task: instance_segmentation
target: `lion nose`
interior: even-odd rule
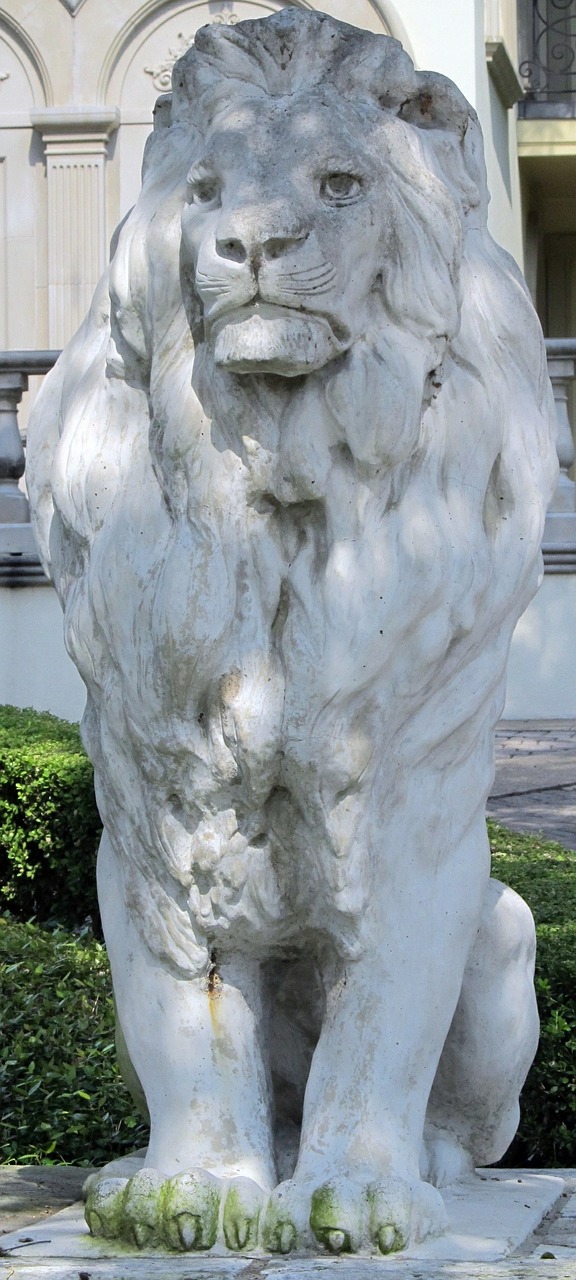
[[[304,232],[290,236],[274,236],[266,239],[262,245],[263,258],[270,261],[283,256],[299,246],[308,238],[308,233]]]
[[[309,233],[304,231],[292,235],[272,236],[245,235],[241,238],[236,236],[217,238],[216,243],[217,252],[220,257],[239,263],[243,263],[249,260],[254,270],[258,270],[263,261],[269,261],[277,259],[292,251],[307,240]]]
[[[246,261],[249,255],[245,246],[241,239],[237,238],[216,239],[216,247],[218,255],[223,258],[233,261],[242,263]]]

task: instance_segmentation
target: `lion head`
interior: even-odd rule
[[[266,372],[289,376],[310,373],[347,352],[363,333],[379,324],[401,255],[413,247],[406,242],[406,211],[428,229],[422,287],[427,294],[433,273],[442,308],[427,306],[427,326],[442,320],[442,332],[453,333],[458,319],[453,287],[461,248],[461,214],[448,190],[423,163],[417,135],[409,121],[442,130],[444,151],[456,150],[471,117],[456,92],[436,83],[435,99],[395,41],[377,39],[314,14],[303,23],[300,16],[285,10],[265,26],[244,23],[222,42],[206,28],[197,39],[195,52],[180,63],[175,73],[175,117],[189,115],[200,125],[201,141],[188,176],[182,220],[183,257],[202,305],[205,335],[213,349],[216,366],[240,372]],[[461,166],[459,196],[479,204],[478,177]],[[435,219],[426,218],[426,205],[435,207]]]
[[[306,918],[316,908],[327,928],[327,899],[286,883],[303,860],[317,859],[322,884],[340,876],[332,910],[342,936],[361,913],[366,876],[354,866],[355,832],[365,792],[387,778],[380,765],[393,741],[396,767],[436,756],[457,740],[462,759],[480,734],[484,744],[476,791],[481,799],[491,772],[490,729],[501,707],[506,656],[514,623],[537,586],[543,517],[556,472],[553,412],[540,328],[516,265],[488,236],[481,134],[475,114],[450,81],[415,68],[396,41],[352,28],[319,14],[288,8],[265,20],[204,28],[174,70],[174,93],[146,150],[141,196],[114,238],[110,269],[85,324],[47,380],[30,431],[28,478],[40,547],[65,606],[67,643],[89,689],[85,730],[107,828],[133,863],[143,927],[184,968],[194,967],[199,931],[235,928],[282,938],[288,898]]]
[[[321,85],[293,94],[287,84],[279,97],[260,90],[219,108],[205,134],[199,157],[188,173],[186,198],[182,216],[182,259],[202,305],[204,334],[213,351],[215,366],[241,373],[271,373],[289,377],[310,373],[347,352],[363,334],[377,326],[383,306],[384,280],[381,268],[399,254],[397,181],[392,180],[407,130],[401,128],[398,140],[378,105],[365,104],[363,134],[358,138],[358,105],[342,98],[336,86]],[[437,204],[438,220],[432,236],[438,268],[455,274],[461,226],[452,202],[440,186],[427,191],[419,177],[411,193],[412,206],[427,198]],[[417,163],[411,165],[408,151],[400,168],[419,175]],[[458,316],[450,289],[453,313],[445,318],[452,333]]]

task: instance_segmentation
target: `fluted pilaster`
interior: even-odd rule
[[[48,303],[49,339],[51,346],[61,347],[77,329],[88,311],[94,290],[107,261],[106,203],[106,160],[108,140],[120,121],[118,111],[64,112],[33,113],[33,124],[42,136],[46,154],[48,201]]]

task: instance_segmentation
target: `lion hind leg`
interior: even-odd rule
[[[512,890],[492,878],[487,887],[479,929],[466,966],[461,993],[431,1091],[426,1120],[422,1166],[423,1175],[437,1186],[449,1185],[470,1173],[476,1165],[487,1165],[501,1159],[513,1138],[519,1122],[519,1095],[537,1048],[539,1024],[533,981],[535,949],[535,932],[532,914],[524,901]]]

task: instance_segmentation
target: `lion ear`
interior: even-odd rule
[[[485,225],[487,212],[486,181],[482,133],[476,113],[456,86],[447,78],[436,73],[424,72],[417,75],[418,85],[417,92],[401,104],[398,117],[422,132],[422,140],[437,175],[450,189],[459,202],[467,224]]]
[[[471,115],[475,116],[473,110],[463,95],[449,79],[437,73],[423,72],[417,74],[416,92],[407,100],[402,103],[398,114],[400,118],[411,124],[424,129],[440,129],[455,132],[464,137]]]

